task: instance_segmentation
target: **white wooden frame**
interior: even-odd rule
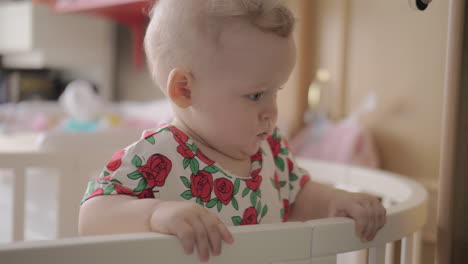
[[[387,223],[372,242],[362,243],[355,234],[353,221],[346,218],[332,218],[301,222],[235,227],[230,228],[234,236],[235,244],[223,246],[223,255],[212,258],[209,263],[312,263],[336,263],[338,254],[370,247],[369,263],[390,263],[393,258],[393,241],[403,239],[401,257],[401,264],[419,264],[420,231],[426,219],[427,203],[427,193],[421,185],[404,177],[392,173],[309,160],[299,160],[300,164],[311,172],[313,178],[319,182],[347,184],[382,196],[387,207]],[[196,257],[183,254],[181,247],[174,237],[150,233],[87,237],[76,238],[79,201],[88,178],[82,176],[95,169],[109,157],[109,153],[90,153],[84,156],[77,153],[16,153],[10,154],[0,153],[0,168],[11,168],[15,171],[14,192],[14,241],[23,241],[24,225],[24,172],[26,168],[36,167],[45,168],[56,168],[62,172],[59,178],[59,190],[66,190],[62,186],[81,186],[73,190],[67,187],[67,193],[58,192],[58,234],[59,240],[22,242],[0,245],[0,259],[2,263],[99,263],[103,262],[116,264],[133,262],[138,263],[199,263]]]

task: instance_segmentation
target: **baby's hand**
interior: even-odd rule
[[[336,196],[331,200],[328,212],[330,217],[350,217],[354,219],[356,223],[356,234],[361,237],[361,241],[365,242],[373,240],[378,230],[384,226],[386,219],[386,210],[378,199],[377,197],[368,194],[360,193],[353,193],[342,191],[338,191]]]
[[[160,233],[172,235],[178,237],[182,244],[186,254],[193,254],[194,246],[196,245],[200,261],[208,261],[210,254],[210,249],[213,256],[219,256],[221,252],[221,248],[222,240],[230,244],[234,242],[232,235],[224,224],[219,218],[211,213],[205,208],[192,202],[162,201],[155,209],[152,215],[150,224],[153,231]]]

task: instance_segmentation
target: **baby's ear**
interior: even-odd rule
[[[172,69],[169,75],[167,88],[168,96],[175,104],[182,108],[186,108],[190,106],[192,102],[191,99],[191,91],[193,83],[193,77],[190,71],[180,68]]]

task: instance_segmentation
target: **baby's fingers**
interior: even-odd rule
[[[223,240],[231,245],[234,241],[233,237],[231,233],[224,223],[222,222],[218,219],[218,226]]]
[[[355,220],[356,226],[356,233],[359,237],[364,238],[365,238],[365,234],[368,228],[369,222],[369,218],[366,209],[358,203],[351,203],[347,210],[347,213],[351,218]]]
[[[193,229],[192,226],[187,223],[181,220],[178,224],[174,225],[175,229],[172,233],[176,235],[181,243],[186,254],[192,254],[195,242],[195,234]]]
[[[199,217],[193,217],[190,222],[193,227],[195,232],[196,242],[198,252],[200,261],[208,261],[209,259],[209,239],[207,231],[204,225]]]
[[[222,239],[220,230],[218,226],[218,221],[216,217],[215,216],[208,213],[200,216],[202,222],[203,222],[204,226],[207,231],[212,254],[215,256],[219,256],[221,253],[221,239]]]

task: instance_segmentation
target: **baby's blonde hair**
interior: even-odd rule
[[[158,86],[165,87],[169,72],[173,67],[188,66],[194,59],[196,52],[187,45],[203,38],[211,39],[215,45],[225,25],[241,20],[248,21],[255,27],[265,32],[270,32],[285,38],[291,35],[294,25],[294,18],[291,11],[287,8],[282,0],[157,0],[150,13],[150,21],[145,35],[144,46],[151,75]]]

